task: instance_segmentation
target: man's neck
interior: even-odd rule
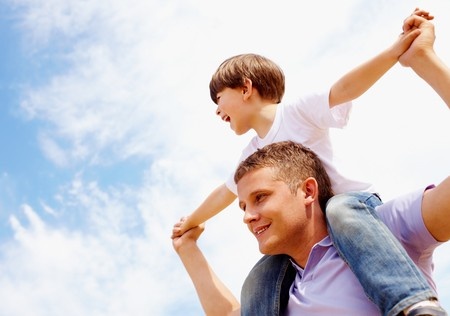
[[[306,238],[304,234],[302,239],[299,243],[300,247],[298,247],[296,254],[290,254],[291,258],[295,261],[297,265],[303,268],[306,266],[308,260],[312,250],[316,244],[320,242],[326,237],[328,236],[328,232],[326,226],[327,225],[319,225],[315,231],[311,232],[310,236]]]

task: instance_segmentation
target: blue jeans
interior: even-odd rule
[[[270,256],[266,255],[259,260],[252,269],[245,280],[241,290],[241,315],[246,316],[275,316],[282,315],[287,306],[289,298],[289,290],[291,285],[295,278],[296,271],[292,265],[289,256],[285,255],[278,255]]]
[[[407,254],[402,246],[378,217],[374,207],[382,203],[377,196],[368,193],[356,192],[335,196],[328,202],[326,210],[330,234],[339,254],[348,264],[362,285],[366,294],[379,308],[383,315],[395,316],[407,307],[417,302],[435,297],[434,293],[428,284],[425,278]],[[282,314],[287,305],[289,298],[289,288],[294,280],[296,271],[292,266],[288,256],[284,255],[264,256],[251,270],[244,283],[241,293],[241,316],[265,315],[269,316]]]
[[[352,192],[335,196],[328,201],[326,208],[326,215],[329,233],[340,256],[349,266],[363,287],[366,294],[379,308],[383,315],[396,315],[409,306],[417,302],[435,297],[434,293],[424,276],[411,259],[397,239],[379,218],[374,208],[382,203],[376,195],[363,192]]]

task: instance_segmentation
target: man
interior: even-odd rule
[[[173,244],[194,283],[206,314],[213,315],[239,314],[241,308],[244,315],[278,315],[281,311],[287,314],[318,315],[376,315],[380,312],[365,296],[361,286],[347,266],[338,255],[329,238],[323,213],[324,203],[332,195],[328,178],[316,156],[309,150],[295,143],[285,142],[270,145],[252,155],[239,166],[235,179],[238,186],[239,205],[245,212],[244,221],[258,240],[260,251],[266,255],[250,273],[244,285],[241,299],[242,307],[211,269],[197,246],[196,241],[202,231],[202,227],[195,228],[179,238],[174,238]],[[439,243],[450,239],[450,220],[446,220],[450,214],[450,177],[434,188],[428,188],[384,204],[377,209],[381,218],[401,241],[408,253],[419,266],[431,284],[432,252]],[[419,28],[422,32],[399,61],[405,66],[409,66],[421,77],[430,84],[450,108],[450,71],[437,57],[433,50],[434,26],[416,15],[405,20],[404,31]],[[416,306],[406,311],[405,315],[447,315],[435,301],[423,306]],[[273,259],[283,262],[282,271],[265,270]]]
[[[346,264],[338,255],[329,237],[321,205],[332,195],[326,174],[322,169],[320,162],[310,150],[294,143],[282,142],[265,147],[242,163],[236,172],[236,179],[239,189],[240,207],[245,211],[244,220],[257,239],[260,251],[269,256],[262,259],[249,274],[243,288],[241,300],[243,315],[278,315],[280,311],[285,311],[289,315],[362,315],[380,315],[379,310],[364,296],[362,287]],[[441,242],[450,239],[450,222],[438,224],[437,216],[442,222],[450,213],[450,177],[435,189],[427,188],[396,199],[377,208],[378,215],[400,241],[409,255],[434,287],[431,277],[432,269],[432,252]],[[425,306],[414,306],[417,311],[406,315],[446,315],[434,301],[429,303],[425,314]],[[424,207],[439,200],[443,203],[441,208]],[[281,270],[273,271],[272,267],[280,267],[273,261],[279,261],[283,263]]]

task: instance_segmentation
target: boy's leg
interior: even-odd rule
[[[402,246],[376,214],[375,207],[382,203],[376,195],[362,192],[351,193],[338,195],[329,200],[326,209],[326,216],[330,235],[339,254],[345,260],[360,282],[366,294],[379,308],[383,315],[395,316],[401,313],[405,309],[415,303],[435,298],[435,294],[420,271],[408,255]]]
[[[289,298],[289,290],[292,283],[295,278],[295,269],[293,268],[288,256],[284,255],[277,255],[273,256],[265,255],[257,262],[248,275],[243,285],[241,293],[241,315],[245,316],[264,315],[282,315],[287,305]]]

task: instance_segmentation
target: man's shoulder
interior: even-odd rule
[[[424,190],[423,189],[419,189],[406,194],[401,195],[390,200],[377,207],[377,211],[379,216],[384,223],[390,227],[399,228],[406,224],[410,225],[419,223],[423,221],[421,215],[421,203]]]
[[[414,252],[419,253],[425,251],[431,247],[435,247],[436,243],[437,243],[431,235],[425,225],[422,214],[422,199],[425,189],[424,187],[393,199],[377,207],[377,211],[380,218],[403,245],[410,255]]]

